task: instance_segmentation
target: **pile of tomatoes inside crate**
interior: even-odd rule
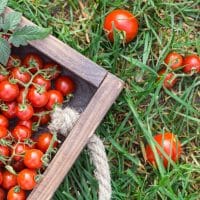
[[[3,200],[5,199],[12,200],[16,199],[21,200],[26,199],[26,193],[34,188],[38,181],[40,181],[42,174],[47,166],[52,157],[55,153],[59,144],[56,133],[52,133],[47,131],[38,134],[40,126],[48,124],[50,120],[50,115],[54,110],[56,106],[61,106],[64,101],[68,101],[75,89],[75,83],[67,76],[62,75],[60,66],[55,63],[45,63],[40,56],[34,53],[31,53],[26,55],[23,59],[15,55],[11,55],[6,67],[1,65],[0,74],[0,159],[0,199]]]

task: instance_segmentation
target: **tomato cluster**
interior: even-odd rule
[[[170,72],[168,74],[167,69],[168,68],[163,68],[158,72],[159,78],[160,80],[161,76],[164,76],[164,79],[163,86],[168,89],[171,89],[176,83],[178,81],[176,75],[174,71],[181,70],[185,73],[191,75],[192,75],[196,73],[200,73],[200,57],[194,54],[188,55],[184,57],[180,54],[176,52],[171,52],[166,56],[165,61],[164,59],[166,65],[167,65]]]
[[[18,199],[22,200],[26,199],[26,191],[32,190],[40,179],[43,171],[44,171],[52,157],[55,154],[59,144],[56,133],[52,133],[47,131],[39,134],[36,132],[41,125],[47,125],[50,120],[50,115],[54,110],[56,106],[62,106],[63,102],[71,96],[75,89],[75,84],[69,77],[61,74],[61,67],[55,63],[45,63],[39,55],[34,53],[29,53],[22,59],[16,55],[11,55],[6,67],[1,66],[0,77],[0,161],[0,200],[6,199],[11,200]]]

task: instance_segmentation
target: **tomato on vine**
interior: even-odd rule
[[[61,72],[61,68],[58,64],[51,62],[52,63],[48,63],[44,65],[44,69],[50,70],[48,72],[47,70],[47,74],[52,78],[50,79],[55,79],[59,76]]]
[[[57,90],[49,90],[48,93],[49,99],[47,105],[46,103],[46,107],[48,110],[52,110],[56,105],[61,105],[63,102],[64,101],[63,96],[61,92]]]
[[[2,160],[1,159],[6,158],[8,158],[10,155],[10,148],[8,146],[0,145],[0,156],[3,158],[0,159],[0,166],[3,166],[4,165],[4,161]]]
[[[43,76],[39,74],[36,76],[35,77],[33,80],[33,83],[39,85],[39,86],[43,86],[44,87],[46,91],[50,89],[51,87],[51,81],[49,79],[45,79],[44,76]]]
[[[30,129],[26,127],[21,125],[17,125],[12,131],[12,133],[11,131],[13,137],[18,141],[22,141],[22,142],[31,137],[31,131]]]
[[[14,160],[17,161],[18,161],[23,158],[26,152],[26,151],[31,149],[31,147],[26,144],[22,143],[16,143],[13,147],[12,153],[13,157]]]
[[[0,126],[2,126],[8,128],[9,124],[9,121],[8,120],[4,115],[0,114]]]
[[[13,187],[17,185],[17,176],[6,170],[6,171],[3,172],[3,180],[2,185],[4,189],[8,190]]]
[[[16,115],[20,120],[27,120],[31,119],[34,113],[34,110],[31,104],[18,104],[17,108]]]
[[[15,117],[16,117],[17,105],[18,104],[14,101],[12,102],[5,103],[6,107],[5,109],[2,109],[2,114],[9,119],[11,119]]]
[[[18,81],[19,85],[21,84],[19,83],[25,84],[29,82],[31,78],[31,76],[23,67],[19,68],[20,67],[16,67],[12,69],[11,72],[11,77]]]
[[[12,187],[8,192],[7,196],[7,200],[26,200],[26,195],[25,191],[21,189],[18,187]]]
[[[8,60],[7,67],[7,68],[11,68],[20,67],[22,63],[22,62],[19,56],[17,55],[11,55]]]
[[[36,179],[36,175],[37,175],[35,170],[27,169],[25,169],[20,172],[19,173],[17,177],[17,182],[21,189],[22,188],[24,190],[32,190],[36,185],[37,184]]]

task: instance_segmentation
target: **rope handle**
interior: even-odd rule
[[[90,138],[90,139],[87,144],[87,149],[88,147],[90,157],[93,163],[96,170],[95,170],[94,174],[98,182],[99,186],[98,194],[99,200],[110,200],[112,192],[111,185],[110,168],[109,170],[108,160],[106,155],[105,148],[102,141],[98,136],[94,135]],[[78,119],[80,115],[77,111],[71,108],[67,107],[64,109],[57,107],[51,117],[51,122],[48,127],[50,131],[55,132],[59,132],[65,136],[67,136],[75,124]]]

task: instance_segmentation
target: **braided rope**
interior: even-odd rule
[[[89,150],[91,159],[96,169],[94,173],[97,180],[99,184],[99,200],[110,200],[112,192],[111,185],[110,171],[109,168],[108,161],[103,143],[100,138],[95,135],[93,135],[90,139],[87,145],[88,149]],[[51,122],[48,127],[50,131],[59,132],[64,135],[67,136],[80,116],[78,112],[68,107],[67,107],[63,110],[60,108],[56,108],[55,112],[51,115],[52,119]]]

